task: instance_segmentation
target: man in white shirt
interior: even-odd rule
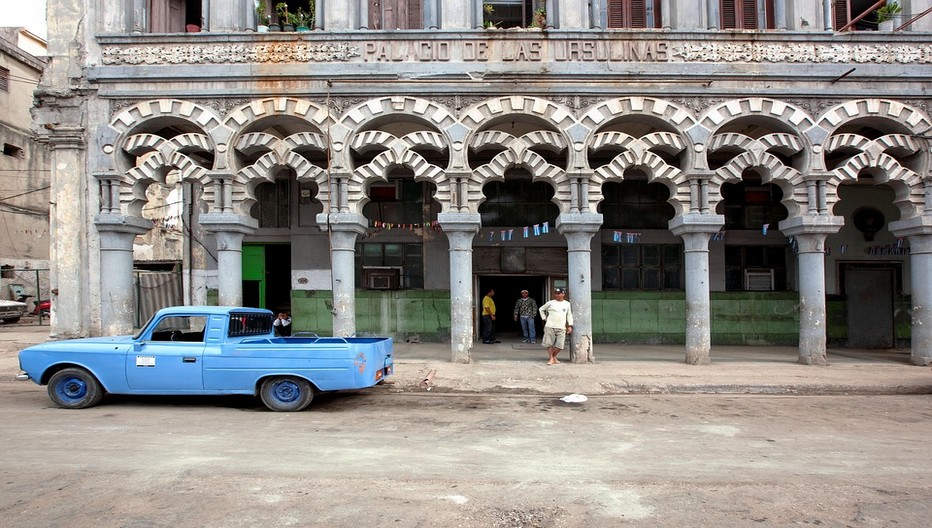
[[[573,323],[571,304],[565,300],[565,289],[556,287],[553,298],[538,309],[545,323],[542,345],[548,348],[549,357],[548,365],[558,364],[557,355],[565,346],[566,336],[572,333]]]

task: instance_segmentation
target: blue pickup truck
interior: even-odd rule
[[[57,406],[74,409],[90,407],[100,402],[105,393],[135,395],[191,395],[258,394],[267,408],[274,411],[299,411],[307,407],[317,392],[357,389],[374,386],[393,373],[393,344],[391,338],[363,337],[274,336],[272,312],[264,309],[190,306],[162,309],[153,316],[135,336],[103,337],[49,342],[24,349],[19,353],[20,380],[30,380],[48,387],[49,396]]]

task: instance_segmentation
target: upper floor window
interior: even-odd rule
[[[833,0],[832,3],[834,30],[839,31],[853,20],[872,8],[877,0]],[[868,15],[862,18],[851,27],[850,30],[877,30],[877,18],[872,10]]]
[[[201,9],[201,0],[147,0],[148,23],[150,33],[165,33],[196,32],[200,31],[203,21]]]
[[[368,0],[368,29],[402,30],[407,29],[420,29],[424,28],[423,19],[422,0]]]
[[[10,73],[9,69],[0,66],[0,91],[7,92],[9,91],[9,87]]]
[[[545,0],[488,0],[483,3],[483,17],[484,27],[489,28],[507,29],[512,28],[544,27],[546,23]]]
[[[661,21],[660,0],[609,0],[607,6],[607,28],[626,28],[635,29],[642,28],[661,28]]]
[[[722,29],[771,29],[775,28],[774,11],[774,0],[721,0],[721,7]]]

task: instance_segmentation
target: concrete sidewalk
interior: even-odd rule
[[[546,350],[539,345],[506,342],[493,345],[476,344],[472,352],[472,364],[450,363],[450,344],[424,343],[395,343],[396,374],[393,381],[398,389],[461,393],[489,392],[552,395],[583,394],[588,396],[630,394],[873,394],[932,394],[932,369],[911,365],[909,350],[879,350],[830,349],[828,353],[829,366],[808,366],[797,363],[798,350],[794,347],[721,346],[712,348],[711,365],[695,366],[685,364],[685,348],[681,346],[595,345],[596,364],[571,364],[565,351],[561,356],[561,365],[546,365]]]
[[[546,365],[546,350],[541,346],[507,341],[496,345],[474,344],[471,364],[450,363],[451,349],[448,343],[394,343],[396,371],[387,387],[398,392],[430,391],[440,393],[512,393],[562,396],[576,392],[588,396],[630,394],[872,394],[932,394],[932,369],[911,365],[909,350],[882,350],[829,349],[828,354],[829,366],[808,366],[797,363],[796,347],[716,346],[712,348],[711,366],[686,365],[684,346],[616,345],[594,344],[596,364],[570,364],[567,352],[561,354],[561,365]],[[19,373],[17,355],[19,349],[48,340],[49,327],[19,324],[0,326],[0,380],[11,380]]]

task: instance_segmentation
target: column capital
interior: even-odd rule
[[[557,217],[556,224],[556,229],[565,236],[574,233],[584,233],[592,235],[601,229],[603,221],[603,215],[599,213],[577,212],[579,213],[562,213]]]
[[[687,213],[673,218],[668,222],[668,227],[673,235],[680,236],[686,234],[702,233],[711,234],[718,232],[724,226],[725,220],[723,215],[698,213]]]
[[[779,229],[785,236],[794,236],[799,237],[800,235],[815,234],[828,235],[837,233],[844,225],[844,218],[832,215],[811,214],[785,219],[779,223]]]
[[[481,225],[481,216],[477,213],[449,212],[438,213],[437,219],[442,228],[445,232],[456,231],[477,233]]]
[[[355,213],[337,212],[319,213],[316,218],[319,228],[324,231],[352,232],[356,234],[364,234],[368,225],[368,220],[363,216]]]
[[[152,228],[153,224],[150,220],[144,218],[128,216],[117,214],[99,214],[94,217],[94,222],[98,231],[102,232],[123,233],[137,235],[146,233]]]
[[[205,230],[212,233],[233,232],[243,234],[252,234],[258,227],[258,221],[252,218],[242,216],[230,213],[209,213],[200,215],[199,222]]]
[[[907,219],[890,222],[888,228],[891,233],[898,237],[924,235],[932,235],[932,215],[923,215]]]

